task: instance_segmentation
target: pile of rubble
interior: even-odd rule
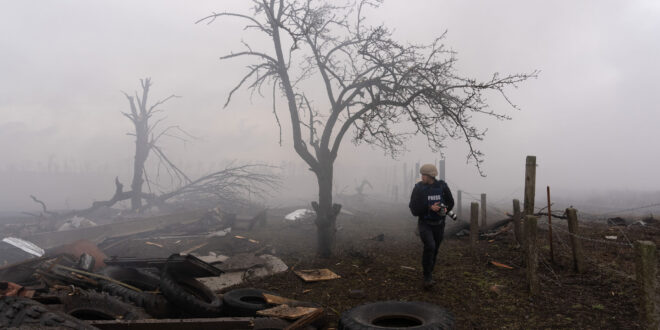
[[[286,271],[288,267],[257,241],[243,236],[230,234],[235,227],[247,232],[255,226],[265,223],[266,215],[265,211],[249,217],[226,214],[214,209],[184,221],[173,217],[105,225],[82,226],[63,231],[36,234],[24,239],[8,237],[0,243],[0,252],[4,256],[12,255],[14,259],[24,259],[0,267],[0,328],[17,327],[52,327],[78,329],[130,329],[164,327],[171,329],[199,329],[212,328],[237,329],[310,329],[324,326],[326,321],[324,310],[314,303],[292,300],[258,288],[226,289],[247,280]],[[133,256],[106,257],[108,251],[119,251],[128,246],[132,246]],[[55,246],[55,242],[70,241],[74,238],[85,238],[69,244]],[[232,251],[219,251],[218,246],[232,246]]]

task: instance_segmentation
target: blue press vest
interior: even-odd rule
[[[432,186],[424,190],[424,194],[427,201],[427,207],[428,205],[427,213],[423,217],[424,220],[431,222],[439,222],[444,221],[445,217],[444,215],[440,215],[436,212],[433,212],[430,208],[430,206],[438,202],[441,204],[445,204],[443,197],[443,186],[441,183],[438,187]]]

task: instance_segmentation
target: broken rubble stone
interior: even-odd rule
[[[75,258],[78,258],[85,253],[90,255],[95,261],[95,265],[93,265],[93,270],[97,270],[105,267],[104,259],[108,258],[98,247],[97,245],[87,240],[80,240],[73,243],[60,246],[48,251],[48,255],[67,254],[71,255]]]
[[[218,291],[222,289],[242,283],[246,280],[259,278],[277,274],[288,270],[288,267],[282,260],[275,256],[269,255],[261,255],[259,263],[262,265],[245,270],[224,271],[226,272],[220,276],[199,278],[197,279],[214,291]]]
[[[258,257],[253,254],[249,253],[240,253],[230,257],[226,260],[223,263],[219,268],[225,271],[244,271],[253,267],[259,266],[263,266],[266,262],[263,258]]]
[[[231,227],[227,227],[227,228],[217,231],[209,233],[207,236],[208,237],[221,237],[225,236],[229,233],[230,233],[232,228]]]
[[[195,254],[192,255],[194,255],[201,260],[205,262],[210,264],[223,263],[230,258],[227,256],[221,255],[217,255],[213,252],[209,252],[209,255],[203,256]]]

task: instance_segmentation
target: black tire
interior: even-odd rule
[[[100,273],[106,276],[129,285],[133,286],[145,291],[154,291],[158,289],[160,278],[160,276],[144,269],[128,268],[110,266],[103,269]]]
[[[50,311],[43,305],[33,300],[20,297],[0,297],[0,328],[18,327],[35,328],[40,328],[55,327],[59,329],[76,329],[89,330],[98,329],[66,314]]]
[[[101,290],[110,294],[144,309],[147,313],[156,318],[166,318],[183,316],[174,309],[164,296],[154,293],[144,291],[154,291],[158,290],[160,281],[160,276],[153,273],[148,270],[110,266],[101,271],[102,274],[116,280],[133,286],[139,289],[144,290],[143,292],[133,290],[118,284],[104,280],[100,282]]]
[[[133,305],[123,302],[116,298],[107,294],[90,291],[84,291],[71,295],[65,295],[60,298],[62,302],[65,313],[82,320],[135,320],[151,318],[144,310]]]
[[[453,315],[445,309],[432,304],[421,302],[382,301],[358,306],[343,313],[340,318],[338,326],[338,330],[359,330],[382,329],[412,329],[417,330],[448,329],[454,329],[455,325]]]
[[[223,300],[227,316],[242,316],[244,317],[255,316],[257,311],[263,310],[269,308],[270,306],[266,301],[263,295],[264,290],[253,288],[242,288],[229,291],[223,295]]]
[[[171,304],[180,308],[191,315],[197,317],[218,317],[222,311],[222,301],[215,293],[202,283],[193,278],[177,278],[165,271],[161,274],[160,283],[160,288],[163,294]]]
[[[107,293],[120,299],[125,302],[131,303],[138,307],[142,307],[150,315],[156,318],[173,318],[182,317],[183,315],[177,312],[164,296],[159,294],[144,292],[139,292],[114,283],[104,283],[102,290]]]

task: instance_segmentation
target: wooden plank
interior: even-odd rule
[[[323,316],[324,312],[323,308],[319,308],[314,311],[315,312],[310,313],[303,317],[299,319],[290,325],[285,328],[284,330],[296,330],[301,329],[315,321]]]
[[[286,319],[293,320],[297,319],[314,312],[318,309],[317,308],[307,307],[293,307],[283,304],[272,308],[258,311],[257,312],[258,315],[281,318]]]
[[[263,296],[267,303],[269,304],[282,305],[282,304],[293,305],[293,303],[298,303],[298,301],[283,297],[264,293]]]
[[[296,270],[293,272],[306,282],[314,282],[318,281],[331,280],[340,278],[342,277],[328,269],[314,269],[310,270]]]

